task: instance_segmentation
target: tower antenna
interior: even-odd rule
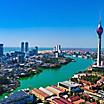
[[[101,23],[102,11],[100,11],[99,14],[99,23],[101,26]]]

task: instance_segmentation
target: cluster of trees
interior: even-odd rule
[[[3,85],[7,84],[10,84],[12,82],[10,80],[5,77],[0,77],[0,84],[2,85],[5,84]]]
[[[78,78],[71,78],[71,81],[76,82],[78,82]]]
[[[103,70],[100,69],[96,69],[93,71],[99,74],[104,75],[104,70],[102,69]]]
[[[3,94],[4,91],[3,86],[0,85],[0,94]]]
[[[58,63],[58,59],[56,58],[42,58],[42,61],[45,63],[54,63],[52,64],[57,63]]]
[[[101,87],[101,91],[102,89],[104,92],[104,85],[102,85]]]
[[[83,79],[92,83],[93,84],[97,82],[101,77],[96,75],[97,76],[91,75],[86,77],[82,76],[81,79]]]

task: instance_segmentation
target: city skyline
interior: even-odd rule
[[[56,45],[57,44],[61,44],[63,48],[64,47],[73,48],[97,48],[97,37],[96,30],[99,18],[100,14],[101,16],[102,20],[102,24],[104,27],[104,22],[103,9],[104,9],[103,5],[104,1],[102,0],[96,0],[92,1],[88,0],[85,1],[81,0],[77,1],[73,0],[74,1],[68,0],[46,0],[44,1],[40,0],[38,1],[34,0],[28,1],[24,0],[20,1],[20,0],[14,2],[13,0],[10,2],[6,0],[1,2],[0,3],[0,41],[1,45],[3,43],[5,47],[15,47],[20,46],[21,41],[26,41],[30,43],[31,47],[35,46],[44,47],[52,47]],[[104,47],[103,44],[104,36],[102,36],[102,47]]]

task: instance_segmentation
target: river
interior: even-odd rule
[[[76,62],[72,62],[66,65],[63,65],[61,68],[57,69],[46,69],[42,72],[41,73],[28,78],[24,78],[20,80],[21,86],[16,89],[15,91],[17,91],[21,89],[28,88],[38,88],[42,86],[45,87],[51,85],[57,84],[58,82],[67,80],[71,78],[74,74],[80,71],[83,71],[87,69],[93,62],[91,59],[75,58]],[[0,98],[2,98],[6,95],[8,94],[4,94],[3,96],[0,96]]]

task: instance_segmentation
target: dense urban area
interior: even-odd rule
[[[72,49],[66,50],[62,50],[60,45],[55,46],[52,50],[39,51],[37,47],[29,51],[28,42],[25,43],[25,49],[24,46],[24,42],[22,42],[21,45],[21,49],[22,50],[9,53],[3,54],[3,46],[1,43],[0,47],[2,51],[0,61],[0,95],[4,94],[6,92],[10,93],[9,96],[5,96],[5,98],[1,99],[0,104],[35,104],[39,103],[50,104],[99,104],[103,104],[104,102],[104,70],[98,70],[92,67],[90,67],[85,71],[81,71],[77,73],[70,79],[66,81],[60,82],[59,81],[56,85],[48,86],[44,88],[43,87],[30,89],[28,88],[12,93],[12,91],[22,84],[17,80],[24,77],[29,77],[37,74],[42,72],[42,70],[48,70],[48,68],[51,68],[51,70],[56,70],[64,65],[69,63],[70,62],[75,62],[74,57],[80,58],[91,59],[96,61],[97,53],[93,51],[87,50],[78,50]],[[102,59],[104,59],[103,56],[103,52],[102,55]]]

